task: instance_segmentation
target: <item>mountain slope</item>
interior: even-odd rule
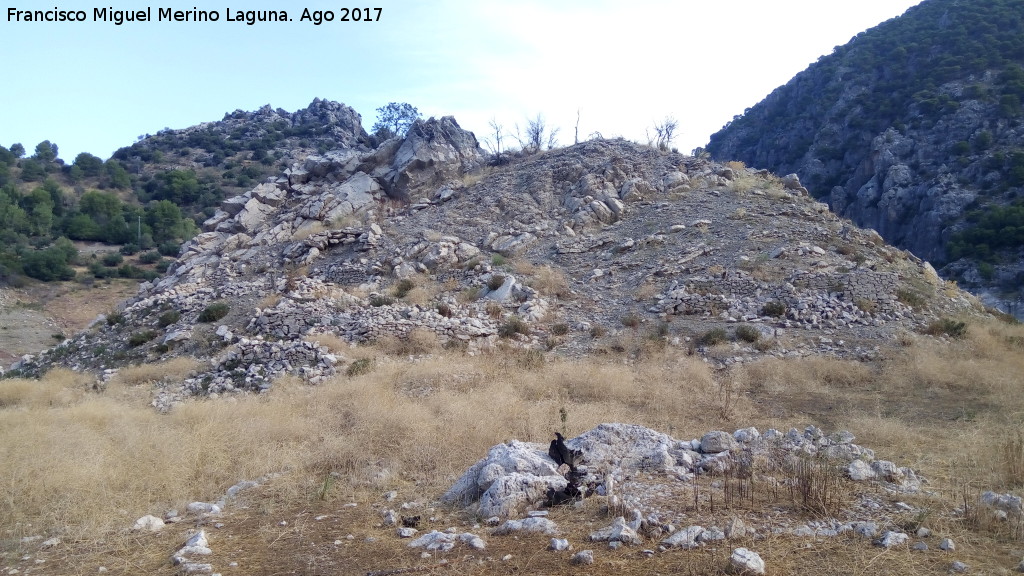
[[[185,354],[207,362],[180,392],[188,394],[264,389],[279,375],[293,372],[315,382],[349,364],[344,347],[331,351],[315,342],[359,343],[394,339],[411,349],[431,343],[475,351],[507,346],[580,354],[611,348],[642,355],[647,346],[680,346],[721,367],[769,355],[872,357],[881,342],[909,330],[923,330],[944,318],[978,309],[977,303],[938,278],[929,266],[831,214],[825,205],[806,196],[798,181],[616,140],[595,140],[489,168],[474,136],[450,118],[416,122],[404,139],[392,139],[372,149],[358,142],[308,159],[242,195],[226,200],[161,279],[145,285],[124,308],[68,342],[17,368],[31,374],[56,363],[94,370]]]
[[[827,200],[834,211],[862,226],[876,229],[887,241],[943,266],[939,272],[981,292],[991,291],[1011,300],[1019,297],[1020,274],[1024,269],[1024,237],[1015,232],[1022,222],[1016,202],[1024,192],[1024,132],[1021,102],[1024,94],[1024,2],[1018,0],[927,0],[900,16],[863,33],[809,67],[712,136],[707,149],[716,158],[735,159],[780,173],[796,172],[814,196]]]

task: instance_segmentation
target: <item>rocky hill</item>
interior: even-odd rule
[[[659,150],[620,140],[595,140],[490,166],[474,135],[447,117],[416,122],[405,136],[372,147],[354,131],[340,147],[308,157],[243,194],[224,201],[162,278],[142,284],[139,294],[74,338],[14,366],[18,373],[35,374],[54,364],[95,371],[180,355],[196,356],[207,364],[179,389],[165,391],[157,403],[163,407],[184,395],[266,389],[277,375],[293,372],[315,382],[340,370],[357,369],[347,358],[320,345],[326,337],[353,344],[390,338],[415,355],[417,343],[428,340],[473,352],[505,346],[579,354],[617,348],[639,357],[650,347],[677,346],[722,367],[769,355],[787,357],[819,354],[859,358],[877,355],[880,343],[907,331],[956,332],[955,316],[982,310],[977,301],[939,278],[928,264],[838,217],[808,195],[798,179]]]
[[[795,172],[814,196],[828,202],[836,213],[864,227],[875,229],[889,242],[937,264],[941,276],[955,280],[1004,309],[1020,301],[1021,275],[1024,271],[1024,237],[1017,233],[1024,215],[1019,199],[1024,190],[1024,132],[1021,100],[1024,96],[1024,2],[1017,0],[986,0],[974,2],[927,0],[900,16],[861,34],[818,61],[713,135],[707,149],[716,159],[737,160],[782,174]]]

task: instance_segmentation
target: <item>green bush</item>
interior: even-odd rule
[[[403,298],[415,287],[415,283],[409,279],[401,279],[395,284],[393,292],[394,296],[399,299]]]
[[[501,338],[509,338],[517,334],[529,335],[530,331],[529,326],[523,320],[516,316],[512,316],[499,327],[498,333]]]
[[[143,264],[153,264],[157,262],[162,258],[159,252],[151,250],[143,253],[139,257],[139,262]]]
[[[124,323],[124,315],[115,312],[110,314],[106,317],[106,321],[108,325],[112,326]]]
[[[719,344],[728,341],[728,336],[726,331],[724,328],[718,327],[707,331],[698,338],[698,344],[708,346]]]
[[[123,257],[121,253],[115,252],[108,252],[100,259],[104,266],[111,267],[115,267],[120,266],[123,262]]]
[[[499,289],[503,285],[505,281],[505,276],[496,274],[491,276],[487,283],[488,289],[492,291]]]
[[[761,335],[759,330],[752,326],[746,325],[741,325],[736,328],[735,332],[737,339],[739,339],[749,343],[753,343],[757,342]]]
[[[368,358],[361,358],[353,361],[346,370],[346,376],[353,377],[369,373],[373,368],[373,360]]]
[[[935,336],[946,335],[958,339],[965,337],[967,333],[967,326],[965,322],[953,320],[948,318],[944,318],[931,322],[923,331],[925,334]]]
[[[215,302],[206,307],[199,315],[198,320],[200,322],[214,322],[221,319],[227,315],[230,309],[229,305],[224,302]]]
[[[179,311],[175,310],[171,310],[161,315],[158,320],[158,325],[163,328],[164,328],[176,322],[180,319],[181,315]]]
[[[781,317],[785,315],[787,311],[787,307],[782,302],[776,301],[771,301],[764,305],[761,310],[761,315],[764,316]]]
[[[369,301],[370,305],[374,307],[378,307],[390,305],[394,303],[394,299],[390,297],[384,295],[378,294],[374,294],[370,296]]]
[[[157,336],[157,332],[150,330],[146,330],[133,333],[128,340],[129,347],[136,347],[152,340]]]

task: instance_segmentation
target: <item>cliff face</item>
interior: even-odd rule
[[[1021,122],[1021,98],[1024,94],[1024,30],[1021,23],[1024,1],[990,0],[966,3],[943,0],[927,0],[902,16],[861,34],[823,58],[712,136],[707,150],[718,159],[739,159],[750,165],[780,173],[796,172],[813,195],[827,201],[834,211],[862,226],[875,229],[889,242],[941,266],[940,272],[979,292],[1010,300],[1018,297],[1019,276],[1024,270],[1024,253],[1012,230],[1020,226],[1014,202],[1024,193],[1024,126]]]

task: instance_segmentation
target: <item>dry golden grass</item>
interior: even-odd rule
[[[179,357],[155,364],[133,365],[120,369],[110,382],[110,386],[135,386],[143,384],[149,384],[159,381],[181,381],[197,369],[201,363],[194,358],[186,357]]]
[[[537,352],[503,351],[476,358],[439,351],[435,340],[420,344],[432,354],[413,363],[392,356],[408,354],[408,343],[358,348],[358,353],[375,361],[370,372],[309,387],[294,378],[282,378],[268,394],[213,401],[192,400],[162,416],[149,407],[147,382],[170,373],[180,377],[190,369],[187,361],[122,369],[122,393],[94,393],[93,379],[64,370],[51,371],[42,381],[2,380],[0,388],[0,533],[60,535],[67,541],[83,538],[83,550],[103,549],[129,566],[166,566],[166,558],[131,557],[139,546],[118,545],[120,534],[139,516],[218,497],[232,484],[273,472],[290,471],[236,519],[255,543],[244,552],[248,574],[311,570],[302,560],[344,571],[337,558],[347,558],[363,571],[412,565],[421,561],[385,532],[368,506],[340,513],[340,502],[378,498],[387,490],[399,489],[405,499],[434,499],[491,446],[513,438],[542,442],[561,426],[560,410],[565,410],[568,436],[576,435],[608,420],[640,424],[687,439],[715,429],[821,426],[826,431],[849,429],[881,457],[919,470],[952,510],[960,492],[1018,489],[1022,454],[1024,327],[1001,324],[971,325],[967,338],[949,343],[913,335],[908,346],[887,349],[883,360],[871,363],[819,358],[763,361],[715,373],[698,358],[633,334],[645,352],[607,350],[604,356],[585,359],[538,358]],[[841,538],[816,541],[809,550],[799,541],[770,537],[755,544],[774,574],[945,573],[950,559],[902,550],[885,551]],[[639,560],[634,549],[603,553],[593,574],[724,574],[728,553],[722,547]],[[1021,544],[992,523],[956,521],[937,512],[927,521],[958,539],[958,556],[979,573],[995,572]],[[446,573],[568,573],[564,557],[544,551],[546,539],[489,539],[487,556],[513,555],[514,561],[485,565],[454,563]],[[575,541],[583,541],[594,511],[555,510]],[[307,520],[281,528],[278,520],[304,518],[316,511],[338,515],[340,523],[316,527]],[[278,544],[323,541],[322,555],[299,556]],[[357,538],[339,549],[330,543],[347,532]],[[368,535],[380,539],[375,547],[364,543]]]

